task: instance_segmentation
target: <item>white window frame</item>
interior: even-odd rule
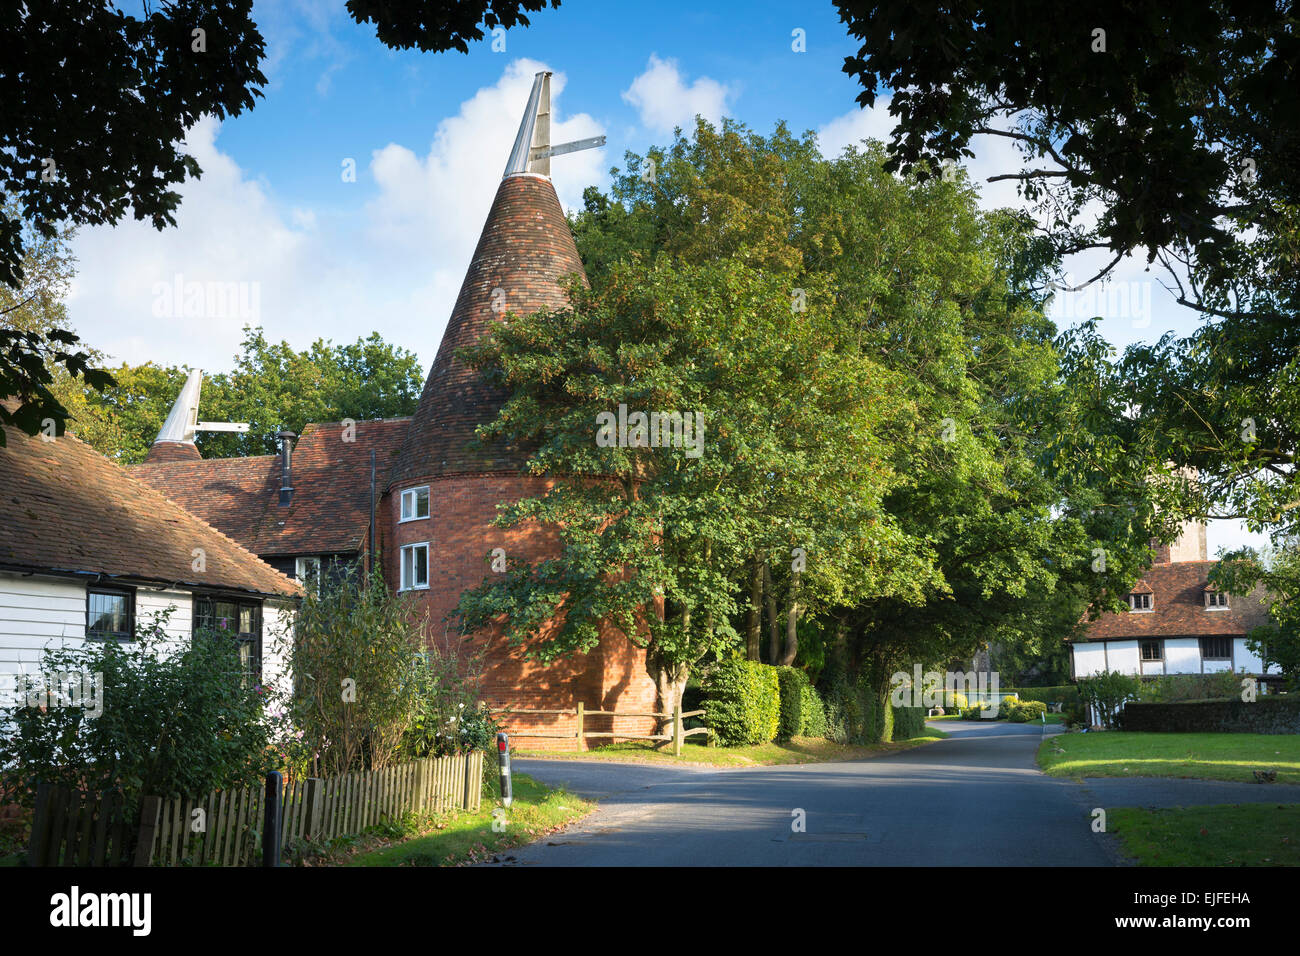
[[[428,519],[430,510],[430,486],[426,485],[406,489],[401,492],[400,501],[399,523]],[[425,494],[425,502],[426,512],[422,515],[415,513],[418,506],[418,494],[422,490]],[[407,508],[408,496],[411,503],[411,514],[407,516]]]
[[[1140,613],[1148,613],[1154,611],[1154,598],[1152,594],[1144,592],[1140,593],[1129,593],[1128,600],[1131,612]],[[1138,607],[1138,601],[1144,597],[1148,602],[1150,606],[1144,607]]]
[[[295,577],[304,587],[313,566],[315,574],[315,589],[318,594],[323,566],[321,555],[308,555],[295,557]]]
[[[429,588],[429,565],[430,543],[426,542],[415,542],[402,546],[399,553],[399,570],[400,582],[399,591],[424,590]],[[424,583],[420,584],[411,582],[408,578],[407,559],[408,552],[414,555],[419,547],[424,549]],[[412,558],[411,571],[415,570],[414,558]]]
[[[1227,592],[1213,591],[1206,591],[1206,609],[1210,611],[1225,611],[1231,609],[1229,596]],[[1215,598],[1221,598],[1223,603],[1215,603]]]

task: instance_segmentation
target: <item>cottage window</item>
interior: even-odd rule
[[[1152,610],[1153,604],[1151,593],[1131,593],[1128,599],[1131,610],[1144,611]]]
[[[248,676],[256,677],[260,675],[262,659],[262,607],[259,601],[214,595],[196,595],[194,602],[193,630],[195,634],[203,632],[227,635],[237,643],[241,667]]]
[[[1231,649],[1232,640],[1229,636],[1200,637],[1200,652],[1203,660],[1231,660]]]
[[[1146,662],[1163,660],[1163,642],[1158,640],[1147,640],[1141,642],[1140,646],[1141,654],[1141,659]]]
[[[410,521],[429,517],[429,486],[423,486],[417,488],[409,489],[402,492],[401,497],[401,514],[400,521]]]
[[[400,590],[423,589],[428,588],[428,543],[420,543],[401,547]]]
[[[298,581],[306,588],[319,594],[322,560],[320,556],[305,556],[296,558],[295,567],[295,575]]]
[[[1229,596],[1226,592],[1214,591],[1206,592],[1206,607],[1212,609],[1225,608],[1229,608]]]
[[[87,637],[100,639],[133,640],[134,610],[134,592],[129,589],[107,588],[87,588]]]

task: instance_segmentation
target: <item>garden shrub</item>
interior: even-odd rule
[[[926,709],[919,707],[894,707],[893,712],[893,725],[892,740],[900,740],[923,736],[926,730],[925,725]]]
[[[1115,671],[1106,671],[1090,677],[1080,678],[1078,682],[1079,692],[1084,703],[1092,706],[1100,715],[1103,722],[1107,727],[1114,726],[1117,714],[1127,701],[1136,699],[1140,692],[1141,682],[1138,677]]]
[[[422,674],[416,662],[424,657],[426,646],[426,620],[415,616],[405,595],[394,593],[377,573],[367,578],[352,570],[318,593],[309,589],[298,610],[293,627],[280,637],[280,644],[296,683],[287,711],[301,733],[300,752],[313,759],[312,775],[325,776],[382,768],[400,760],[402,752],[414,746],[408,732],[423,713],[427,719],[428,674]],[[339,691],[349,686],[357,690],[350,698]],[[427,724],[423,731],[430,737],[439,730]]]
[[[241,665],[237,642],[226,632],[201,630],[182,646],[165,635],[170,610],[138,623],[135,641],[87,641],[73,647],[45,649],[41,665],[41,675],[69,674],[93,676],[91,706],[28,707],[25,692],[14,707],[0,708],[0,726],[12,728],[0,736],[0,790],[31,807],[36,781],[103,792],[120,788],[131,802],[145,794],[163,797],[204,795],[213,790],[259,783],[266,772],[279,766],[280,758],[273,745],[277,730],[265,712],[266,689],[249,676]],[[93,703],[95,693],[101,694],[98,708]]]
[[[828,738],[828,723],[826,709],[819,694],[814,687],[809,684],[802,688],[803,699],[802,706],[803,725],[801,735],[806,737],[819,738]]]
[[[1017,703],[1012,712],[1006,715],[1007,719],[1014,722],[1025,722],[1041,720],[1047,709],[1047,705],[1040,701],[1022,701]]]
[[[1063,709],[1080,702],[1079,688],[1073,685],[1052,686],[1027,688],[1013,688],[1008,690],[1013,691],[1023,701],[1040,701],[1047,704],[1058,703],[1063,704]]]
[[[703,684],[708,722],[720,744],[730,746],[765,743],[774,740],[780,725],[781,697],[777,669],[757,662],[737,659],[721,662],[713,667]]]
[[[1142,682],[1138,691],[1138,699],[1145,703],[1170,703],[1182,701],[1220,699],[1239,699],[1241,692],[1241,676],[1228,671],[1210,674],[1162,675],[1152,680]]]
[[[780,710],[777,740],[788,740],[796,736],[804,736],[804,719],[803,709],[805,698],[804,691],[811,688],[807,675],[800,669],[788,666],[776,667],[778,679],[780,703]]]

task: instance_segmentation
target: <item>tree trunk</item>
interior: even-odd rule
[[[785,666],[793,665],[798,650],[797,623],[799,611],[798,601],[801,572],[792,570],[786,632],[786,639],[784,651],[778,664]]]
[[[689,666],[681,663],[667,663],[654,659],[647,661],[647,669],[655,683],[657,695],[656,708],[660,713],[673,714],[681,702],[682,696],[689,674]],[[666,726],[671,728],[673,724],[672,718],[656,718],[656,733],[661,733],[660,727]],[[661,749],[668,744],[663,741],[657,741],[656,746]]]
[[[746,638],[746,658],[751,661],[760,661],[760,656],[763,578],[763,562],[756,553],[753,560],[749,607],[747,613]]]
[[[777,602],[770,567],[770,554],[765,556],[763,567],[764,589],[765,593],[769,625],[769,646],[768,661],[771,665],[776,663],[780,655],[780,644]]]

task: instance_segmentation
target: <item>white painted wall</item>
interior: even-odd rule
[[[1201,662],[1199,640],[1195,638],[1177,638],[1164,640],[1164,651],[1167,674],[1201,674]]]
[[[1112,641],[1106,642],[1110,671],[1117,671],[1128,674],[1138,674],[1140,660],[1138,640],[1125,641]]]
[[[1279,674],[1279,669],[1275,664],[1265,673],[1260,658],[1249,651],[1244,637],[1234,638],[1234,661],[1205,661],[1202,668],[1198,638],[1164,639],[1164,664],[1162,669],[1160,662],[1140,662],[1139,645],[1137,641],[1110,641],[1103,652],[1103,642],[1098,642],[1072,645],[1075,678],[1097,675],[1107,669],[1131,674],[1138,673],[1139,664],[1143,675],[1216,673],[1228,671],[1245,672],[1251,674]]]
[[[1072,650],[1074,661],[1074,670],[1076,678],[1092,676],[1105,671],[1104,645],[1100,642],[1095,643],[1079,644],[1072,645]]]
[[[0,572],[0,692],[14,687],[10,675],[40,672],[45,648],[74,647],[84,644],[87,583],[79,580],[49,576],[26,576],[9,572]],[[171,614],[163,624],[168,648],[178,648],[188,641],[192,631],[193,596],[190,591],[136,587],[135,592],[136,620],[144,625],[160,619],[157,615],[171,608]],[[282,684],[286,679],[287,663],[276,651],[277,638],[292,622],[292,602],[268,599],[263,603],[263,674],[268,683]]]
[[[86,590],[84,584],[64,579],[21,576],[0,571],[0,674],[38,671],[44,648],[48,645],[59,646],[68,641],[80,644],[84,638]]]

